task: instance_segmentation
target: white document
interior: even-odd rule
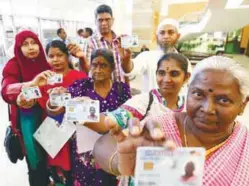
[[[101,137],[101,135],[94,131],[84,126],[80,125],[76,125],[76,132],[77,150],[78,154],[80,154],[88,151],[93,150],[94,145],[97,140]]]
[[[53,159],[59,152],[68,140],[69,140],[76,130],[76,126],[72,123],[64,120],[63,121],[60,125],[57,121],[49,117],[47,117],[34,134],[34,137],[41,145]]]

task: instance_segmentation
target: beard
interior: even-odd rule
[[[157,43],[158,45],[165,54],[170,52],[175,49],[174,45],[172,44],[165,43],[159,42],[157,39]]]

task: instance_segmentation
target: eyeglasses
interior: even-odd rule
[[[97,69],[98,65],[100,67],[98,68],[105,69],[109,67],[109,64],[103,63],[92,63],[91,66],[93,69]]]

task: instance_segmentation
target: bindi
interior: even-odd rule
[[[209,92],[213,92],[213,89],[208,89]]]

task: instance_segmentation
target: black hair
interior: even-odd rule
[[[95,13],[95,18],[97,18],[97,15],[103,13],[109,13],[112,17],[113,15],[113,13],[111,7],[105,4],[101,4],[103,5],[100,5],[96,8]]]
[[[59,35],[62,31],[63,30],[65,29],[63,28],[59,28],[57,31],[57,35]]]
[[[89,34],[89,36],[92,36],[93,32],[93,30],[89,27],[87,27],[84,29],[86,33],[87,31]]]
[[[178,62],[179,65],[182,70],[184,71],[185,75],[188,73],[188,59],[183,55],[179,53],[166,53],[168,54],[164,54],[159,60],[157,64],[157,70],[156,70],[157,72],[160,67],[163,61],[173,59]]]
[[[115,69],[115,65],[113,53],[112,51],[108,49],[102,48],[103,49],[98,49],[93,51],[91,55],[91,62],[97,57],[101,56],[105,59],[106,59],[109,64],[110,64],[111,68],[111,69]]]
[[[83,31],[84,33],[84,30],[83,29],[79,29],[77,32],[79,36]]]
[[[55,40],[51,41],[51,42],[47,44],[46,49],[46,53],[48,56],[49,49],[52,48],[57,48],[67,56],[69,56],[69,52],[67,47],[65,43],[59,40]],[[73,68],[73,67],[71,63],[69,61],[69,66],[72,70]]]

